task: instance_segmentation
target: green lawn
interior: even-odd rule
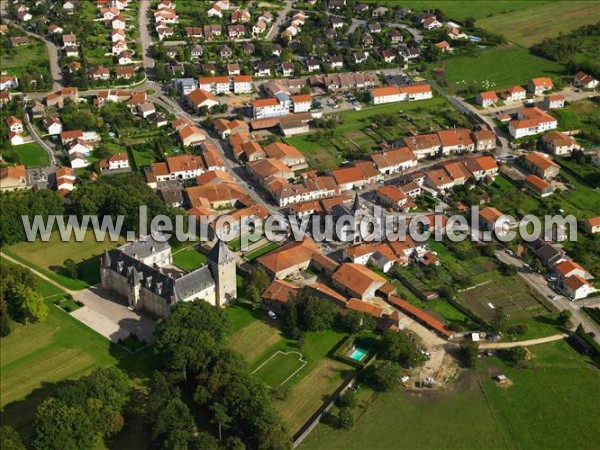
[[[571,448],[592,449],[596,447],[597,407],[600,402],[600,373],[591,365],[589,360],[573,351],[565,341],[560,341],[529,348],[534,356],[527,369],[518,369],[511,367],[498,358],[489,358],[474,374],[466,373],[445,391],[412,393],[399,389],[383,394],[374,394],[366,389],[359,391],[360,404],[355,425],[351,430],[335,429],[328,425],[320,424],[301,445],[300,449],[381,449],[396,448],[427,449],[436,448],[459,449],[524,449]],[[510,388],[500,388],[491,378],[502,373],[506,374],[514,383]]]
[[[546,38],[555,37],[562,33],[567,33],[576,28],[597,22],[600,15],[600,6],[599,2],[581,1],[557,1],[552,3],[551,7],[545,2],[528,8],[524,11],[518,8],[506,14],[498,14],[491,17],[487,17],[477,21],[477,26],[494,33],[503,35],[511,42],[527,47],[540,42]]]
[[[458,90],[472,85],[479,90],[485,90],[506,88],[515,85],[526,85],[529,79],[534,77],[547,76],[552,78],[556,81],[566,73],[562,65],[530,54],[528,50],[518,46],[509,44],[479,51],[476,55],[464,55],[445,59],[440,63],[440,67],[445,70],[446,77],[450,90]]]
[[[74,290],[80,290],[100,282],[99,264],[100,258],[105,249],[110,249],[117,246],[117,242],[97,242],[91,230],[86,233],[85,238],[82,242],[78,242],[73,239],[67,242],[62,242],[57,231],[52,232],[49,242],[43,242],[39,239],[33,242],[23,242],[1,249],[8,255],[28,265],[69,289]],[[71,258],[77,263],[79,270],[79,278],[74,280],[63,273],[63,263],[67,258]]]
[[[276,249],[280,246],[278,242],[271,242],[259,248],[244,255],[244,260],[251,262],[263,255],[268,253]]]
[[[181,268],[185,270],[190,271],[194,270],[203,266],[207,263],[207,256],[203,253],[194,247],[196,246],[192,246],[173,252],[173,263]]]
[[[301,369],[307,364],[302,358],[302,354],[298,352],[285,352],[277,351],[266,361],[252,373],[269,387],[276,388],[284,384],[295,377],[299,377]]]
[[[19,156],[20,161],[28,168],[44,167],[49,165],[49,157],[47,152],[36,142],[32,142],[23,144],[16,147],[16,150]]]

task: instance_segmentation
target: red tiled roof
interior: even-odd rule
[[[426,312],[411,304],[405,300],[394,296],[391,296],[388,301],[392,304],[408,314],[425,323],[426,325],[448,338],[451,338],[454,334],[451,330],[447,329],[442,322],[437,319]]]

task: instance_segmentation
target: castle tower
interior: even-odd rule
[[[236,269],[236,258],[227,247],[223,241],[219,240],[208,254],[208,260],[210,269],[216,285],[215,304],[220,307],[224,307],[230,302],[237,298]]]
[[[109,276],[110,278],[111,259],[109,253],[105,248],[103,257],[101,258],[100,265],[101,284],[104,289],[110,289],[110,283]]]
[[[138,304],[140,299],[141,283],[140,277],[138,272],[135,267],[132,267],[132,272],[129,281],[128,305],[135,310],[139,309],[140,307]]]

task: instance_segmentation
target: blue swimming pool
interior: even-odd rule
[[[355,348],[350,352],[348,356],[352,359],[357,361],[361,361],[368,353],[368,351],[364,349],[360,348]]]

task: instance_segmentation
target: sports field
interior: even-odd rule
[[[295,377],[299,377],[301,369],[307,364],[300,352],[291,351],[289,352],[277,351],[257,368],[252,373],[266,385],[272,388],[276,388],[286,383]]]
[[[48,242],[43,242],[39,239],[33,242],[23,242],[2,249],[2,251],[37,270],[70,290],[80,290],[100,282],[99,261],[105,249],[115,248],[119,243],[107,241],[103,242],[97,242],[91,229],[85,234],[85,238],[81,243],[72,239],[67,242],[62,242],[57,231],[52,233]],[[77,263],[79,270],[79,279],[71,279],[63,273],[63,263],[67,258],[71,258]]]
[[[569,448],[596,449],[597,436],[597,406],[600,402],[600,373],[588,359],[578,354],[564,341],[530,347],[533,357],[527,369],[516,369],[495,357],[484,360],[483,366],[473,374],[466,373],[445,391],[413,394],[400,389],[376,396],[363,387],[358,396],[361,405],[356,414],[355,426],[349,430],[340,430],[321,423],[301,445],[299,449],[373,449],[406,448],[421,450],[433,448],[454,449],[556,449]],[[514,384],[508,388],[499,387],[491,378],[501,373],[506,374]]]
[[[600,3],[592,1],[557,1],[550,4],[543,2],[524,10],[518,9],[502,14],[497,14],[477,21],[477,26],[494,33],[503,35],[510,41],[523,46],[528,47],[550,37],[555,37],[562,33],[567,33],[581,26],[598,22],[600,15]]]
[[[526,85],[529,79],[541,76],[551,77],[556,81],[561,76],[565,74],[565,69],[561,64],[532,55],[527,49],[516,45],[508,44],[497,47],[481,50],[475,55],[466,55],[454,57],[445,60],[438,66],[445,70],[446,77],[450,90],[457,90],[473,85],[479,90],[492,89],[496,90],[517,85]]]
[[[490,276],[486,279],[478,282],[473,288],[459,292],[457,300],[479,317],[486,321],[490,321],[498,308],[502,308],[509,320],[529,319],[549,312],[540,304],[541,296],[530,287],[517,275],[510,277],[505,277],[496,272],[490,272]]]

